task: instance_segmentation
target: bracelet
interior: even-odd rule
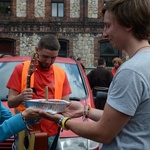
[[[25,118],[22,113],[23,112],[20,113],[23,120],[25,124],[27,129],[29,130],[33,130],[32,126],[29,124],[27,122]]]
[[[83,122],[87,117],[88,119],[89,115],[91,107],[88,105],[87,108],[84,104],[83,116],[82,118]]]
[[[85,114],[85,118],[88,118],[89,116],[90,110],[91,108],[88,104],[87,109]]]
[[[64,117],[62,120],[62,129],[67,130],[68,130],[66,126],[66,122],[71,118],[68,117]]]
[[[83,110],[84,108],[83,113],[82,120],[85,121],[86,117],[86,106],[84,104],[83,108],[84,106]]]
[[[63,128],[61,129],[68,130],[66,126],[66,122],[71,118],[69,117],[62,116],[59,120],[58,123],[59,126]]]
[[[61,128],[62,126],[62,120],[66,117],[64,116],[63,116],[59,119],[58,124]]]

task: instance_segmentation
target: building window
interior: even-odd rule
[[[11,0],[0,0],[0,16],[9,16],[11,13]]]
[[[58,55],[61,57],[67,57],[68,55],[68,41],[63,40],[59,40],[61,48],[60,46],[60,50]]]
[[[104,41],[100,41],[100,57],[103,57],[106,61],[106,63],[108,67],[113,67],[113,66],[112,62],[113,58],[118,57],[120,57],[121,51],[122,50],[117,50],[113,48],[111,44],[110,45],[109,41],[105,40]]]
[[[52,8],[52,17],[64,17],[64,0],[52,0],[52,6],[51,4]]]
[[[10,55],[14,55],[15,44],[15,40],[4,38],[3,40],[1,37],[0,42],[0,54]]]

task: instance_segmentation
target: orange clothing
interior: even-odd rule
[[[70,86],[66,75],[62,68],[55,66],[57,65],[52,65],[49,70],[43,70],[38,66],[35,68],[37,69],[34,73],[31,78],[31,87],[33,87],[35,88],[38,95],[38,98],[34,92],[33,95],[33,99],[44,98],[45,98],[45,86],[48,86],[48,95],[49,99],[60,99],[64,96],[69,95],[71,92]],[[29,66],[29,62],[24,62],[26,65],[21,64],[16,66],[13,73],[8,82],[7,87],[10,88],[14,89],[20,92],[20,94],[25,87],[26,89],[26,81],[27,73],[28,73],[26,68]],[[49,121],[45,119],[42,119],[41,123],[40,121],[41,126],[41,130],[47,132],[49,136],[57,134],[58,125],[56,123]],[[22,77],[22,73],[23,71],[24,75]],[[23,67],[24,65],[25,67],[25,68]],[[21,83],[22,80],[22,85]],[[14,84],[15,82],[15,86]]]
[[[111,72],[113,76],[116,74],[117,69],[115,67],[111,69]]]

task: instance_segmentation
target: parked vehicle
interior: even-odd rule
[[[64,58],[58,57],[55,62],[55,64],[63,68],[65,71],[68,77],[71,86],[72,92],[69,97],[70,97],[70,100],[80,101],[82,104],[86,105],[90,105],[91,107],[95,107],[93,97],[87,78],[85,73],[81,66],[74,60],[70,58]],[[9,57],[0,58],[0,98],[5,106],[8,107],[7,105],[8,89],[6,88],[6,84],[14,68],[17,64],[22,62],[26,60],[30,60],[32,58],[29,56],[19,56],[11,57],[7,56]],[[60,133],[62,150],[98,150],[99,143],[80,137],[74,133],[70,131],[64,131]],[[4,143],[0,143],[0,149],[6,149],[6,147],[11,149],[11,145],[7,145],[9,143],[2,142]],[[11,109],[12,113],[14,113],[14,109]],[[13,143],[12,136],[11,140],[11,144]],[[89,119],[85,120],[88,121],[92,121]],[[80,120],[83,118],[76,118]],[[10,143],[10,138],[9,141]]]

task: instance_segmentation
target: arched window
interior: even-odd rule
[[[0,54],[13,55],[14,55],[15,49],[15,40],[10,39],[6,38],[1,38],[0,41]]]
[[[100,49],[100,57],[103,57],[106,61],[106,63],[108,67],[112,67],[113,66],[112,62],[113,58],[118,57],[122,57],[120,56],[122,52],[120,51],[122,50],[117,50],[113,48],[111,44],[110,44],[108,40],[103,40],[99,42],[100,46],[99,45]]]
[[[61,47],[59,52],[59,56],[62,57],[68,57],[68,41],[66,40],[59,40]]]

